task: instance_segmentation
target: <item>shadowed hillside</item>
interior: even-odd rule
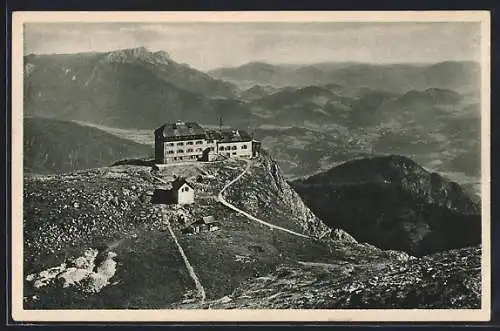
[[[350,233],[357,239],[385,249],[403,250],[411,254],[420,255],[447,249],[457,248],[480,244],[481,240],[481,226],[480,205],[473,201],[458,184],[447,180],[436,173],[430,173],[411,160],[398,156],[387,156],[347,162],[328,171],[293,183],[294,187],[310,208],[329,225],[339,227]]]
[[[122,139],[98,129],[71,122],[40,118],[24,118],[24,171],[28,173],[49,174],[70,172],[76,170],[110,165],[120,159],[137,157],[141,158],[150,156],[153,152],[152,148],[146,145],[135,143],[129,140]]]

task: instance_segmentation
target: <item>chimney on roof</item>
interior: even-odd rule
[[[184,123],[182,121],[178,120],[177,119],[176,123],[173,123],[172,126],[174,130],[178,129],[178,127],[184,125]]]

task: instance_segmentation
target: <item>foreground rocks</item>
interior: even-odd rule
[[[394,259],[392,264],[382,265],[361,265],[355,262],[332,263],[328,264],[301,262],[281,265],[271,274],[249,280],[243,284],[229,296],[198,306],[190,306],[190,308],[237,309],[243,308],[260,309],[306,309],[379,308],[383,309],[398,308],[419,308],[423,309],[438,308],[480,308],[481,272],[480,268],[481,252],[480,248],[463,248],[419,258]]]
[[[34,293],[38,293],[43,288],[47,288],[47,291],[53,291],[62,288],[70,288],[75,291],[85,294],[94,294],[99,293],[102,289],[110,284],[110,279],[115,275],[116,269],[115,253],[111,252],[102,252],[100,255],[97,249],[86,249],[82,256],[70,258],[60,265],[37,273],[30,274],[25,278],[26,284]],[[33,304],[39,299],[39,295],[30,295],[25,297],[25,302]],[[98,262],[98,255],[102,261]]]
[[[178,308],[354,308],[362,307],[401,308],[469,308],[478,306],[480,289],[480,248],[468,248],[417,258],[401,251],[383,250],[351,236],[342,230],[328,227],[308,209],[280,175],[280,170],[270,158],[265,155],[255,160],[247,173],[226,192],[227,199],[246,211],[272,224],[311,235],[311,239],[296,237],[284,232],[273,231],[221,205],[216,198],[223,186],[243,171],[246,163],[240,160],[228,160],[221,163],[172,167],[154,171],[147,167],[125,165],[90,170],[58,176],[25,178],[24,204],[25,272],[24,296],[26,309],[151,309]],[[164,185],[174,176],[182,176],[192,183],[197,193],[195,204],[181,208],[170,206],[162,217],[159,205],[154,204],[151,198],[155,189]],[[173,240],[163,224],[163,216],[172,222],[172,227],[207,293],[207,305],[198,305],[191,300],[194,286]],[[208,215],[221,222],[221,231],[199,233],[195,236],[182,235],[182,229],[186,223]],[[120,259],[116,262],[112,252],[116,252]],[[206,177],[197,181],[202,173]],[[179,220],[181,214],[185,222]]]

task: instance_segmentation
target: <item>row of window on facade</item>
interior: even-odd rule
[[[178,146],[191,145],[195,144],[198,145],[203,144],[203,141],[199,141],[193,142],[194,141],[190,141],[186,142],[179,142],[175,144],[173,143],[169,143],[166,145],[171,147],[175,145]],[[212,143],[212,141],[207,141],[207,143]]]
[[[220,146],[219,149],[220,151],[227,150],[236,150],[237,148],[237,146],[231,146],[223,147],[225,146]],[[248,147],[247,145],[243,145],[242,144],[241,149],[247,149]]]
[[[174,162],[175,161],[180,160],[189,160],[189,159],[193,160],[198,158],[199,157],[203,157],[200,155],[190,155],[192,156],[187,156],[173,157]]]
[[[202,150],[201,148],[197,148],[196,150],[191,149],[187,149],[186,152],[187,153],[191,153],[196,151],[197,152],[201,152]],[[175,151],[171,150],[169,150],[168,152],[167,150],[167,154],[174,154],[176,152]],[[179,153],[184,153],[184,150],[180,149],[176,151],[178,154]],[[214,151],[214,148],[212,147],[209,148],[211,149],[209,150]]]
[[[189,142],[179,142],[175,144],[173,143],[168,143],[167,146],[173,147],[174,145],[179,146],[189,145],[193,145],[193,142],[191,141],[187,141]],[[225,149],[224,146],[220,146],[219,150],[231,150],[229,149],[236,150],[237,148],[237,146],[227,146]],[[247,145],[243,145],[242,144],[241,149],[248,149],[248,147]],[[196,141],[195,143],[196,145],[203,144],[203,142],[201,141]],[[211,141],[207,141],[207,143],[211,143]]]

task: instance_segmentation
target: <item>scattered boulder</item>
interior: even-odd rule
[[[101,291],[103,287],[107,286],[110,280],[114,275],[116,271],[116,262],[112,259],[117,256],[114,252],[108,252],[106,258],[99,264],[94,273],[95,262],[98,252],[96,249],[87,249],[82,256],[75,258],[71,258],[66,262],[59,266],[47,269],[36,274],[31,274],[26,277],[26,281],[33,283],[33,287],[36,289],[47,286],[57,286],[61,284],[63,288],[72,287],[84,293],[97,293]]]
[[[330,238],[335,239],[333,240],[340,241],[353,243],[357,243],[356,239],[348,233],[345,231],[341,229],[334,229],[330,234]]]

